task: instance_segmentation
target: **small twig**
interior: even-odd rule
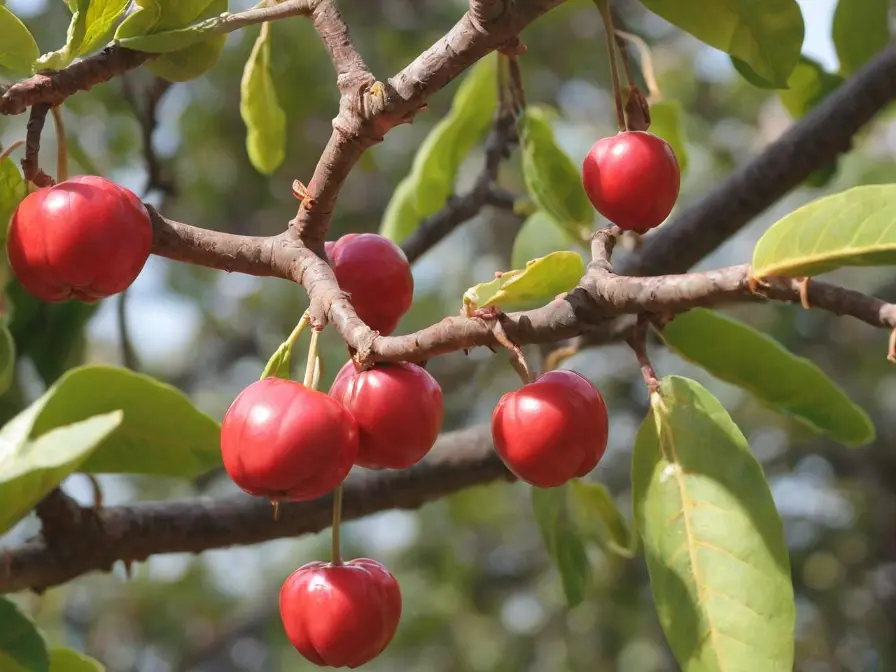
[[[121,355],[123,366],[133,371],[139,371],[139,363],[130,334],[129,323],[127,316],[127,304],[129,288],[121,292],[116,303],[116,308],[117,326],[119,334]]]
[[[626,128],[626,123],[623,106],[622,92],[619,77],[616,55],[616,51],[614,27],[610,9],[610,0],[594,0],[601,14],[605,29],[607,48],[611,73],[611,78],[618,125],[618,129],[623,132]]]
[[[633,332],[627,340],[627,342],[634,352],[638,361],[644,381],[647,386],[651,396],[659,389],[659,380],[657,375],[649,358],[647,347],[647,339],[648,327],[650,323],[648,316],[643,314],[638,316],[638,320],[636,324]]]
[[[515,109],[515,113],[519,114],[527,105],[520,67],[517,56],[513,55],[508,57],[509,75],[509,87]]]
[[[47,104],[33,105],[26,128],[26,143],[25,156],[20,160],[25,179],[40,187],[52,186],[56,182],[39,168],[39,155],[42,131],[50,108]]]
[[[10,156],[12,152],[26,144],[24,139],[20,139],[13,142],[4,150],[0,154],[0,161],[2,161]]]
[[[896,363],[896,327],[890,333],[888,349],[887,359],[891,362]]]
[[[57,145],[57,167],[56,178],[57,182],[62,182],[68,179],[68,158],[67,139],[64,121],[61,112],[61,106],[51,108],[56,135]]]
[[[545,372],[557,369],[565,360],[570,358],[578,353],[581,347],[579,343],[573,343],[572,345],[556,348],[551,351],[545,359],[544,364],[544,368]]]
[[[591,238],[591,252],[592,260],[589,266],[607,273],[612,273],[613,269],[611,261],[613,252],[619,239],[623,232],[615,224],[611,226],[601,229],[594,233]]]
[[[659,102],[662,98],[661,91],[657,82],[649,47],[645,41],[638,36],[623,30],[616,28],[615,33],[617,37],[617,42],[621,38],[631,43],[639,53],[641,73],[648,88],[649,98],[650,102]],[[620,49],[622,53],[626,53],[622,44],[620,44]]]

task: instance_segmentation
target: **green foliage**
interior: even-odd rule
[[[410,174],[398,185],[388,205],[378,232],[398,244],[416,230],[422,220],[441,209],[453,192],[458,172],[463,161],[487,131],[497,105],[497,55],[493,54],[477,62],[463,79],[453,99],[451,111],[434,126],[416,153]]]
[[[543,107],[529,105],[518,122],[520,138],[523,169],[527,191],[537,205],[567,230],[572,237],[584,237],[590,232],[594,217],[594,209],[585,193],[580,172],[566,153],[558,146],[552,129],[548,121],[548,114]]]
[[[72,15],[65,44],[62,49],[44,55],[39,59],[40,68],[60,69],[68,65],[75,58],[89,53],[108,43],[113,35],[116,23],[129,7],[129,0],[73,0],[69,5]]]
[[[15,210],[26,195],[26,186],[19,170],[11,159],[7,157],[0,162],[0,242],[5,243],[6,235],[10,218]]]
[[[568,492],[565,487],[549,488],[531,487],[531,494],[534,514],[536,522],[546,548],[560,574],[564,592],[568,605],[572,608],[583,602],[590,577],[590,566],[584,544],[577,532],[570,514],[567,500]]]
[[[0,597],[0,668],[7,672],[50,672],[50,663],[47,648],[42,636],[31,619],[24,615],[13,602],[4,597]]]
[[[783,276],[795,277],[819,275],[846,266],[896,265],[896,184],[859,186],[818,199],[793,211],[772,225],[757,242],[753,252],[752,273],[754,277]]]
[[[686,145],[686,138],[682,116],[681,105],[677,101],[663,100],[650,105],[650,132],[662,138],[671,145],[679,164],[681,175],[685,174],[688,164],[688,157]]]
[[[543,257],[529,261],[524,269],[505,272],[491,281],[476,285],[465,292],[463,302],[468,312],[478,308],[494,307],[499,308],[524,306],[549,300],[562,293],[570,291],[576,286],[584,273],[585,265],[582,257],[578,253],[566,251],[557,251]]]
[[[81,366],[66,372],[53,387],[42,411],[35,421],[31,435],[35,436],[97,414],[120,410],[124,412],[124,420],[119,428],[101,444],[81,468],[87,473],[127,473],[193,477],[220,465],[220,426],[215,420],[195,408],[187,396],[177,389],[147,376],[123,368],[104,366]]]
[[[8,328],[4,322],[0,322],[0,394],[6,392],[11,386],[15,376],[16,356],[16,347]]]
[[[50,672],[105,672],[107,668],[98,661],[79,652],[73,649],[61,647],[50,649]]]
[[[740,322],[710,310],[694,309],[675,318],[663,331],[663,337],[667,344],[682,357],[702,367],[718,378],[747,390],[778,411],[793,416],[813,429],[851,447],[867,444],[875,438],[875,430],[871,420],[817,365],[805,358],[794,355],[773,339]]]
[[[685,3],[678,0],[641,0],[647,8],[707,44],[730,54],[737,68],[753,84],[761,83],[777,88],[786,88],[788,78],[800,55],[805,30],[802,14],[796,0],[689,0]]]
[[[285,158],[286,150],[287,122],[285,113],[279,103],[270,70],[271,47],[270,42],[269,24],[264,22],[246,64],[241,81],[240,114],[247,128],[246,148],[252,165],[262,174],[271,174],[280,166]]]
[[[571,506],[577,521],[577,528],[581,531],[588,530],[603,549],[629,559],[634,557],[639,547],[639,538],[629,526],[606,487],[601,483],[574,479],[570,482]]]
[[[720,403],[700,384],[677,375],[663,378],[659,394],[652,396],[650,412],[638,432],[634,450],[632,478],[634,516],[643,541],[654,600],[663,630],[683,672],[723,672],[729,670],[749,670],[753,672],[785,672],[793,669],[795,616],[794,596],[782,523],[759,463],[751,453],[746,440]]]
[[[552,252],[566,250],[576,245],[581,245],[580,240],[574,239],[554,220],[543,211],[538,210],[528,217],[515,237],[511,255],[511,267],[516,268],[524,268],[528,261],[548,255]]]
[[[28,75],[32,73],[35,64],[40,54],[38,46],[31,33],[23,23],[11,11],[0,4],[0,35],[4,36],[0,44],[0,67],[8,70],[17,75]]]
[[[889,0],[839,0],[834,14],[832,28],[832,37],[840,63],[840,72],[844,75],[850,75],[860,68],[878,52],[888,45],[891,38],[889,27]]]
[[[291,369],[291,356],[293,345],[288,342],[283,342],[269,359],[260,377],[261,380],[270,376],[286,379],[290,379]]]

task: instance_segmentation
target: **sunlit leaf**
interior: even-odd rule
[[[752,275],[757,278],[772,276],[815,276],[846,266],[875,266],[896,264],[896,185],[864,185],[816,200],[795,210],[772,225],[758,241],[754,250],[752,262]]]
[[[891,40],[889,14],[890,0],[839,0],[834,14],[832,26],[832,37],[840,64],[841,74],[850,75],[859,69],[876,54],[888,45]]]
[[[848,446],[861,446],[875,439],[875,429],[869,416],[859,407],[813,362],[790,352],[776,341],[745,324],[710,310],[695,309],[678,316],[663,329],[663,337],[667,344],[682,357],[702,367],[718,378],[747,390],[778,411],[792,416],[814,429]]]
[[[574,524],[569,515],[567,487],[547,488],[532,487],[531,493],[534,515],[541,536],[547,550],[560,574],[565,596],[570,607],[574,607],[583,602],[590,577],[590,567],[583,542],[576,532]]]
[[[0,68],[4,68],[18,75],[30,75],[40,54],[38,46],[33,36],[21,20],[8,9],[0,3],[0,34],[2,38],[0,42]]]
[[[270,48],[269,23],[264,23],[245,66],[241,82],[240,112],[247,129],[246,147],[251,162],[258,171],[264,174],[271,174],[282,164],[286,154],[286,115],[279,102],[270,70]]]
[[[767,81],[779,88],[786,88],[789,75],[799,58],[805,31],[802,13],[796,0],[686,0],[641,0],[647,8],[705,43],[726,52],[742,62],[742,67],[750,70],[758,79]]]
[[[663,100],[650,105],[650,113],[651,121],[649,131],[665,140],[670,144],[676,156],[682,176],[686,171],[688,163],[688,156],[681,107],[677,101]]]
[[[5,597],[0,597],[0,669],[9,672],[49,672],[50,666],[47,647],[42,636],[31,619],[24,615],[14,603]]]
[[[115,31],[116,22],[127,10],[131,0],[75,0],[68,5],[72,13],[64,47],[59,50],[43,55],[39,61],[41,68],[60,69],[68,65],[74,58],[92,52],[110,41]]]
[[[98,661],[71,648],[58,647],[50,649],[50,672],[106,672],[106,667]]]
[[[386,207],[380,227],[379,233],[398,245],[416,230],[423,218],[419,214],[416,209],[416,195],[417,185],[412,175],[408,175],[398,184],[389,202]]]
[[[696,381],[670,375],[661,380],[660,394],[652,397],[651,408],[636,437],[632,472],[633,506],[646,557],[654,601],[663,630],[683,672],[724,672],[734,670],[757,672],[791,672],[794,662],[795,610],[789,560],[781,521],[761,467],[750,451],[746,439],[717,400]]]
[[[603,548],[624,558],[633,558],[640,544],[637,535],[631,528],[618,508],[612,496],[603,484],[574,478],[570,483],[572,499],[572,509],[576,515],[578,530],[590,530]]]
[[[269,359],[260,377],[262,379],[269,377],[278,377],[284,379],[290,379],[291,369],[291,356],[293,345],[287,342],[283,342]]]

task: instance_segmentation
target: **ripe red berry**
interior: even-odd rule
[[[575,477],[584,476],[594,468],[606,450],[608,435],[608,417],[605,402],[595,387],[581,375],[569,370],[555,370],[544,374],[535,381],[503,396],[493,412],[491,426],[496,451],[510,471],[523,481],[538,487],[557,487]]]
[[[288,639],[306,659],[319,666],[358,668],[379,655],[390,643],[398,627],[402,606],[399,585],[391,573],[381,564],[371,559],[361,558],[338,565],[321,562],[311,562],[299,568],[288,577],[282,587],[279,600],[281,617]]]
[[[622,229],[644,233],[662,223],[669,215],[678,197],[680,186],[680,168],[673,150],[666,141],[646,131],[623,131],[614,136],[603,138],[594,144],[583,161],[583,184],[588,197],[598,212]]]
[[[350,471],[357,453],[358,435],[357,425],[349,412],[334,399],[297,382],[268,376],[251,384],[238,395],[226,413],[221,427],[221,445],[224,467],[234,483],[249,494],[268,497],[273,500],[307,501],[323,496],[341,483]]]
[[[383,236],[371,233],[345,235],[334,242],[326,242],[325,249],[340,287],[351,296],[352,303],[360,319],[372,329],[386,335],[393,333],[402,316],[409,310],[413,299],[414,282],[409,263],[402,249]]]
[[[382,468],[401,469],[409,467],[424,457],[433,446],[441,430],[444,414],[443,396],[437,381],[422,367],[410,363],[378,364],[372,369],[359,373],[351,360],[341,368],[328,393],[343,404],[357,421],[359,429],[359,448],[355,464],[374,469]]]
[[[90,302],[121,292],[134,282],[148,259],[152,243],[152,227],[147,210],[133,192],[99,176],[79,176],[50,187],[40,189],[26,196],[12,215],[8,228],[7,247],[10,266],[17,279],[30,294],[45,302],[61,302],[72,298]]]

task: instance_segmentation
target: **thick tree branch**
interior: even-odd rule
[[[253,544],[274,539],[316,532],[330,527],[332,513],[330,496],[306,503],[285,503],[281,505],[279,519],[275,522],[269,501],[240,494],[216,500],[169,501],[103,508],[96,513],[82,508],[79,518],[63,530],[54,530],[54,543],[50,545],[42,538],[0,555],[0,594],[29,589],[42,590],[95,570],[109,571],[116,561],[141,561],[156,553],[200,552],[208,549]],[[493,450],[488,426],[481,426],[442,435],[429,456],[409,470],[353,473],[345,484],[342,519],[354,519],[387,509],[414,509],[457,490],[501,479],[513,479]]]

